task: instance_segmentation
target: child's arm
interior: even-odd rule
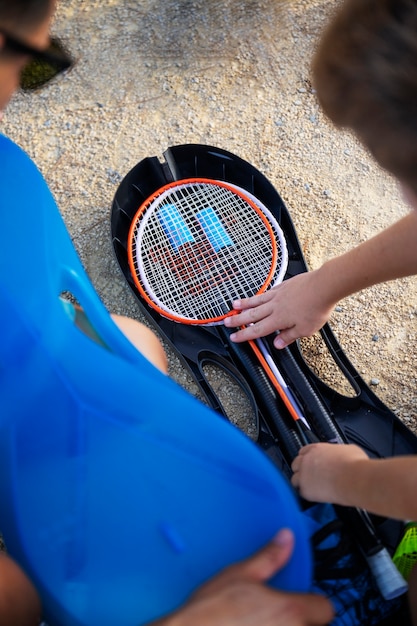
[[[40,602],[36,591],[32,584],[23,572],[14,561],[7,556],[4,552],[0,552],[0,624],[12,626],[36,626],[40,623],[41,613]]]
[[[264,294],[235,302],[233,307],[242,312],[225,320],[225,326],[232,327],[246,325],[245,329],[237,331],[231,338],[238,342],[264,336],[278,330],[282,331],[275,341],[276,348],[284,347],[299,337],[309,336],[319,329],[329,318],[336,303],[343,298],[372,285],[417,273],[417,211],[413,210],[408,215],[377,235],[344,254],[325,263],[318,270],[298,275],[286,281]]]
[[[291,466],[293,470],[292,484],[300,490],[300,494],[308,500],[333,503],[361,508],[378,515],[402,520],[417,519],[417,456],[399,456],[386,459],[369,459],[362,449],[354,445],[344,445],[320,443],[303,447]]]

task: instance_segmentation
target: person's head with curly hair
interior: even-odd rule
[[[320,103],[325,113],[337,126],[350,129],[369,150],[380,165],[391,173],[417,196],[417,0],[345,0],[332,18],[320,41],[313,63],[314,81]]]

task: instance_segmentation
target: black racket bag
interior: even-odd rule
[[[144,158],[121,181],[114,198],[111,215],[111,234],[117,261],[143,312],[178,356],[195,381],[200,398],[227,419],[231,413],[216,382],[226,379],[239,388],[250,407],[249,425],[245,429],[282,472],[290,478],[290,464],[302,444],[291,420],[251,350],[244,344],[233,344],[229,339],[229,332],[223,325],[206,327],[178,324],[162,316],[144,301],[133,282],[128,263],[127,244],[129,229],[138,208],[155,191],[168,183],[189,178],[208,178],[233,184],[247,191],[265,205],[278,221],[286,238],[289,261],[285,279],[308,270],[291,218],[279,194],[263,174],[247,162],[227,151],[198,143],[170,147],[164,154],[164,160],[154,157]],[[391,599],[382,596],[368,565],[363,552],[375,550],[375,538],[392,555],[403,533],[404,525],[391,519],[368,516],[363,520],[338,507],[300,502],[312,528],[311,533],[315,567],[313,588],[331,599],[337,612],[333,625],[408,624],[409,620],[406,593]],[[322,342],[334,367],[338,369],[351,391],[348,395],[335,390],[323,381],[308,365],[298,342],[281,352],[274,349],[271,336],[267,338],[271,354],[309,420],[316,440],[341,440],[359,445],[373,458],[417,453],[417,438],[371,390],[345,355],[330,327],[327,323],[320,332]]]

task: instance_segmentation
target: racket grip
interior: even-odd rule
[[[379,589],[385,600],[391,600],[400,596],[407,592],[409,586],[395,565],[388,551],[384,547],[372,555],[367,555],[366,559]]]

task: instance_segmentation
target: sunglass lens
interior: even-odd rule
[[[33,58],[26,66],[21,73],[20,80],[20,85],[23,90],[33,90],[41,87],[50,81],[63,71],[71,67],[72,61],[69,55],[58,40],[53,39],[49,48],[41,58]]]
[[[23,90],[31,90],[39,88],[51,80],[60,72],[60,68],[51,64],[36,60],[33,60],[27,65],[21,73],[20,80],[20,85]]]

